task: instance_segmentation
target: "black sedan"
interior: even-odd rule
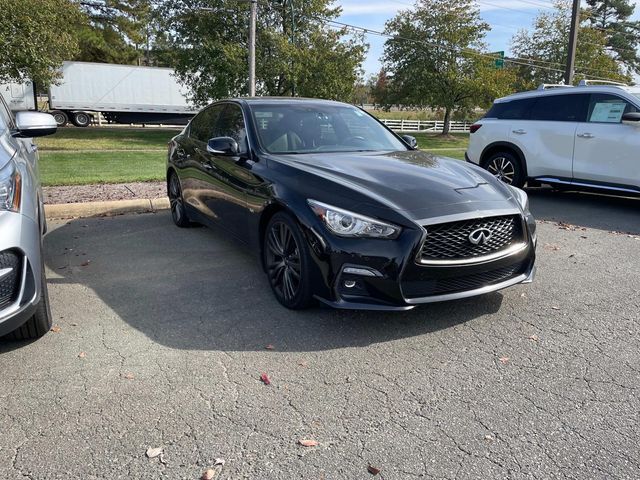
[[[308,308],[316,299],[335,308],[406,310],[423,303],[464,298],[494,291],[519,283],[531,283],[534,273],[536,230],[526,194],[499,181],[484,170],[459,161],[437,157],[417,150],[414,137],[399,137],[367,113],[355,107],[341,103],[309,99],[257,98],[220,101],[204,108],[168,146],[167,183],[173,220],[180,228],[199,223],[217,227],[248,246],[259,257],[277,300],[290,309]]]

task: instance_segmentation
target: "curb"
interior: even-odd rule
[[[170,209],[169,198],[159,198],[157,199],[144,199],[92,202],[80,203],[59,204],[45,205],[45,215],[48,220],[61,219],[81,218],[139,213],[152,213],[161,210]]]

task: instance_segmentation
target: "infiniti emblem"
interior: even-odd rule
[[[471,244],[476,245],[483,245],[487,243],[492,236],[492,232],[487,228],[478,228],[470,233],[468,238]]]

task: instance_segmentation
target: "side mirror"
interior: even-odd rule
[[[53,116],[47,113],[30,111],[22,111],[16,113],[16,131],[13,132],[13,136],[19,138],[29,138],[50,135],[57,131],[57,124]]]
[[[207,151],[212,154],[216,155],[233,156],[237,156],[239,153],[239,147],[237,141],[230,137],[217,137],[209,140],[207,146]]]
[[[626,123],[631,125],[640,127],[640,112],[633,112],[631,113],[627,113],[622,116],[621,121],[624,123]]]
[[[402,135],[401,137],[410,147],[414,149],[418,147],[418,143],[416,138],[412,136],[408,135]]]

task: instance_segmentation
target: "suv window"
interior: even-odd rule
[[[566,94],[562,95],[553,95],[537,97],[535,103],[531,109],[530,118],[532,120],[557,121],[582,122],[586,117],[588,98],[589,94]]]
[[[248,147],[245,122],[244,121],[244,117],[240,106],[233,104],[227,104],[220,117],[220,119],[213,131],[212,137],[232,137],[238,144],[240,152],[244,153],[248,152]]]
[[[530,110],[532,106],[535,102],[535,98],[525,98],[527,99],[513,100],[507,102],[495,103],[487,113],[484,118],[492,118],[512,120],[521,120],[528,119]]]
[[[224,105],[214,105],[207,108],[195,116],[191,121],[189,131],[189,137],[200,142],[207,143],[211,138],[215,137],[214,130],[224,107]]]
[[[639,112],[639,109],[625,100],[615,95],[600,93],[595,94],[591,94],[590,99],[587,121],[591,123],[620,123],[623,115],[627,113]]]

